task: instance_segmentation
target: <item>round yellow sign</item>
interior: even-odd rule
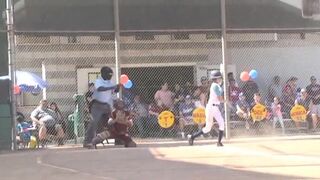
[[[204,124],[205,122],[205,117],[206,119],[205,113],[205,109],[200,107],[195,109],[194,110],[192,114],[193,120],[193,121],[198,124]]]
[[[265,106],[259,103],[260,104],[255,105],[251,110],[251,116],[253,121],[260,121],[266,118],[267,112],[267,110]]]
[[[163,128],[168,128],[172,127],[172,126],[174,123],[175,117],[174,119],[174,114],[170,111],[164,111],[160,113],[158,117],[158,121],[159,125]]]
[[[299,105],[295,105],[291,110],[290,113],[291,119],[295,121],[305,121],[307,117],[307,112],[305,108],[303,106]]]

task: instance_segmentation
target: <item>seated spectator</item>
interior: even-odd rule
[[[307,119],[308,123],[310,123],[309,121],[310,119],[312,107],[313,106],[312,102],[312,98],[308,95],[307,90],[303,88],[302,90],[301,88],[300,94],[295,101],[295,105],[300,105],[304,107],[306,109],[307,113]],[[299,122],[295,121],[296,126],[299,130],[301,127],[301,122]],[[309,129],[313,126],[309,124]]]
[[[194,92],[193,95],[192,99],[196,107],[200,107],[205,108],[205,107],[207,103],[207,96],[206,89],[199,87],[197,87]]]
[[[250,111],[251,113],[250,114],[252,115],[252,110],[254,106],[259,104],[265,106],[262,102],[261,99],[261,94],[259,93],[254,93],[254,97],[253,98],[254,102],[251,105],[251,111]],[[256,133],[260,133],[260,128],[264,125],[263,121],[267,118],[264,119],[260,121],[254,121],[252,125],[255,128],[256,132]]]
[[[33,128],[33,126],[25,121],[24,117],[19,115],[16,118],[17,123],[16,128],[16,134],[17,132],[16,140],[18,145],[23,145],[24,148],[29,142],[31,138],[31,131]]]
[[[311,97],[312,101],[312,112],[311,112],[313,124],[313,129],[316,129],[319,121],[320,115],[320,84],[317,83],[317,78],[316,80],[315,76],[311,76],[310,80],[311,82],[311,84],[306,87],[307,92],[310,97]]]
[[[31,114],[30,118],[39,129],[39,139],[43,144],[47,137],[47,133],[56,136],[58,141],[58,145],[63,145],[64,133],[62,127],[58,124],[57,120],[57,116],[55,112],[48,108],[48,101],[46,100],[41,100],[39,105]]]
[[[274,101],[271,105],[273,120],[273,126],[274,130],[276,127],[276,123],[279,121],[280,124],[282,129],[282,133],[284,136],[285,132],[285,129],[282,115],[281,106],[280,102],[278,97],[274,97]]]
[[[184,140],[185,136],[186,138],[185,133],[186,135],[185,130],[186,126],[195,125],[193,121],[193,119],[192,115],[193,111],[196,107],[192,100],[190,95],[187,95],[185,98],[185,102],[182,103],[179,108],[179,112],[180,116],[179,121],[179,125],[181,133],[181,136]]]
[[[86,117],[84,121],[85,133],[87,130],[89,122],[93,119],[92,118],[90,113],[91,111],[91,104],[93,100],[92,96],[94,92],[95,88],[94,83],[89,83],[88,87],[88,91],[85,94],[85,99],[86,103],[85,114]]]
[[[149,125],[150,124],[149,121],[148,117],[149,115],[148,111],[148,107],[141,99],[139,95],[137,95],[134,97],[134,101],[130,108],[131,111],[133,115],[134,113],[133,121],[135,125],[137,125],[140,137],[147,137],[150,130]]]
[[[130,116],[130,112],[125,110],[125,104],[123,100],[117,99],[114,104],[114,110],[111,117],[108,121],[108,125],[109,125],[106,130],[98,134],[97,135],[97,136],[93,138],[92,143],[92,145],[95,149],[97,144],[102,143],[105,139],[112,138],[119,139],[123,141],[125,147],[136,147],[136,143],[132,140],[129,134],[128,129],[133,126],[133,122]]]
[[[56,119],[57,123],[61,125],[64,132],[65,134],[67,130],[65,119],[63,117],[62,113],[59,108],[57,104],[55,102],[51,102],[49,108],[50,106],[50,109],[56,113]]]
[[[280,98],[284,101],[282,101],[283,105],[283,112],[284,112],[286,117],[289,118],[290,116],[290,112],[293,106],[294,106],[295,98],[296,100],[296,95],[297,85],[296,85],[298,78],[294,77],[291,77],[286,83],[286,84],[283,89],[282,94],[282,98]]]
[[[168,108],[171,109],[173,108],[173,101],[174,93],[169,90],[169,87],[167,82],[165,82],[161,87],[161,89],[156,92],[154,98],[156,102],[161,101],[162,104]]]
[[[150,104],[149,107],[149,120],[152,127],[151,127],[150,131],[154,133],[159,133],[160,131],[160,127],[158,123],[158,116],[159,116],[161,112],[168,110],[168,108],[163,105],[161,101],[155,101],[155,102]]]
[[[174,96],[174,108],[173,110],[175,115],[178,115],[179,113],[179,107],[181,103],[182,103],[184,98],[183,95],[183,91],[180,86],[181,85],[177,84],[175,85]]]
[[[246,126],[245,124],[246,129],[249,129],[250,112],[250,107],[246,100],[245,101],[245,97],[242,92],[241,94],[240,92],[239,97],[239,99],[236,104],[236,113],[240,118],[245,120],[246,122]]]

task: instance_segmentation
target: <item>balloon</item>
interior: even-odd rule
[[[133,85],[133,84],[131,80],[128,80],[128,82],[124,84],[124,86],[126,89],[130,89]]]
[[[249,75],[252,79],[256,79],[258,75],[258,72],[257,71],[253,69],[253,71],[252,69],[249,73]]]
[[[17,85],[15,85],[14,88],[14,94],[16,95],[21,93],[21,90],[19,86]]]
[[[123,85],[125,85],[129,80],[128,76],[124,74],[123,73],[120,77],[120,83]]]
[[[247,71],[243,71],[240,75],[240,79],[243,81],[248,81],[250,78],[249,73]]]

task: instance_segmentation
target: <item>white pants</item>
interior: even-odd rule
[[[224,131],[224,120],[222,116],[218,106],[214,106],[211,104],[210,106],[209,103],[206,107],[205,113],[206,115],[206,124],[204,128],[202,130],[205,134],[210,132],[213,125],[213,117],[216,120],[219,126],[219,129],[220,131]]]

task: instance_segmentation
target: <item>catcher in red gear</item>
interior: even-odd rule
[[[124,111],[125,105],[124,101],[117,99],[114,104],[114,106],[115,110],[112,112],[112,116],[111,117],[108,121],[108,125],[106,130],[98,134],[97,135],[92,141],[92,145],[96,148],[96,145],[103,142],[106,139],[115,138],[119,139],[123,141],[125,147],[136,147],[136,143],[132,140],[128,132],[128,128],[132,127],[133,126],[133,122],[130,115],[130,111]]]

